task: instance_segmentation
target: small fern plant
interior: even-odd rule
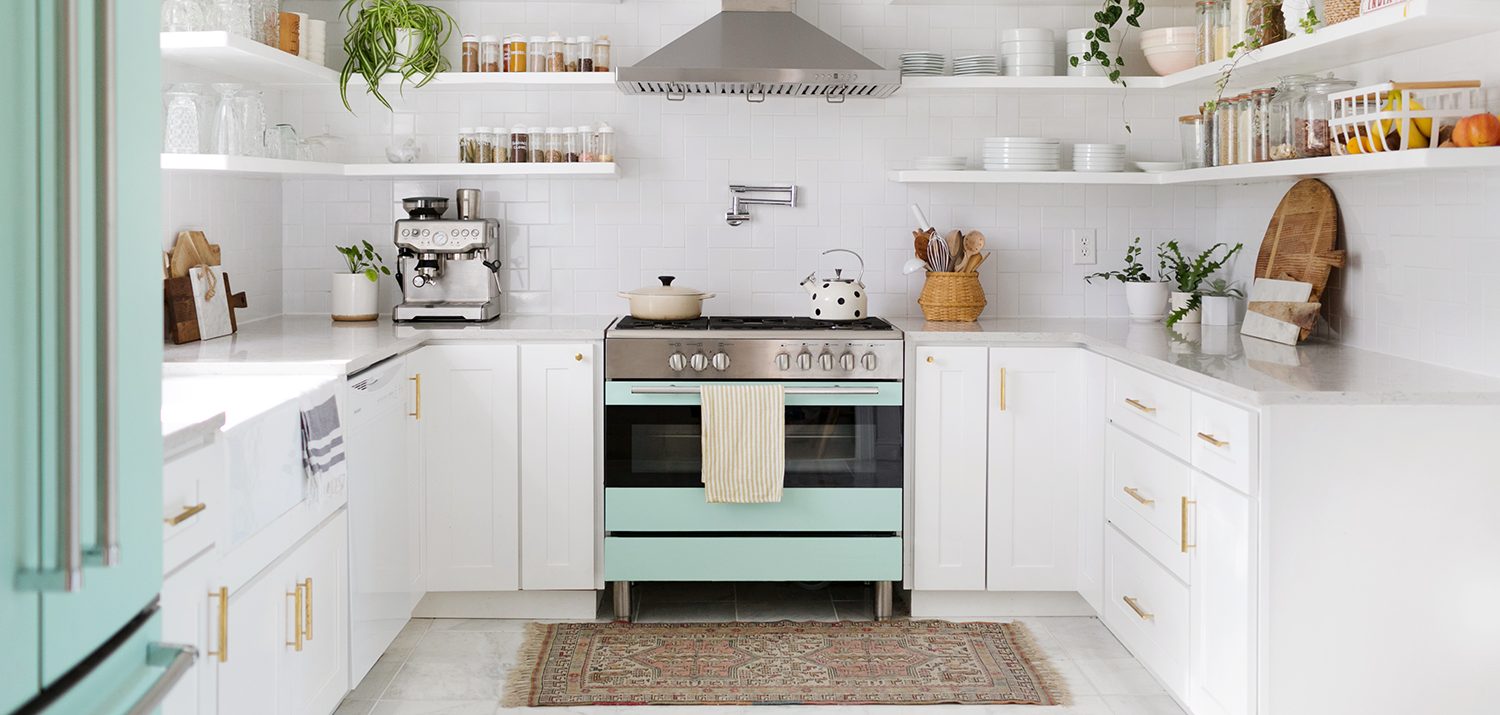
[[[1202,302],[1202,287],[1211,275],[1221,270],[1243,247],[1242,242],[1231,247],[1225,243],[1217,243],[1193,258],[1185,257],[1176,241],[1169,241],[1159,247],[1175,291],[1189,294],[1188,301],[1168,315],[1166,323],[1170,328],[1192,311],[1198,309]]]

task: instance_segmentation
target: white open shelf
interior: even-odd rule
[[[585,73],[531,72],[474,73],[450,72],[439,73],[418,91],[441,90],[453,90],[462,91],[496,89],[556,88],[565,89],[591,89],[616,88],[615,76],[613,71]],[[381,85],[383,91],[387,93],[397,88],[397,77],[392,76],[382,80]],[[363,89],[366,81],[357,76],[350,81],[351,89],[356,86]],[[404,91],[412,91],[417,88],[408,85]]]
[[[932,171],[898,170],[888,172],[888,179],[900,183],[1154,185],[1243,183],[1278,179],[1428,170],[1453,170],[1500,167],[1500,148],[1462,148],[1412,150],[1373,155],[1326,157],[1186,170],[1154,174],[1138,172],[1096,173],[1062,171],[1054,172],[1015,172],[974,170],[958,171]]]
[[[269,177],[308,176],[383,178],[446,177],[550,177],[573,178],[613,178],[619,175],[618,163],[574,163],[552,164],[514,163],[495,164],[429,163],[401,164],[344,164],[218,155],[161,154],[162,171],[189,173],[208,173],[243,176],[265,176]]]
[[[215,81],[244,82],[265,85],[337,85],[339,72],[226,31],[160,33],[160,45],[164,80],[171,82],[211,82]]]
[[[979,76],[903,76],[899,94],[968,91],[1009,91],[1048,94],[1079,94],[1112,93],[1124,91],[1128,88],[1114,83],[1105,77],[1046,76],[1038,77]],[[1161,77],[1125,77],[1129,89],[1145,86],[1152,88],[1160,86]]]

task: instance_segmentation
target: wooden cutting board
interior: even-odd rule
[[[1335,249],[1338,232],[1338,206],[1332,191],[1327,185],[1317,179],[1306,179],[1299,182],[1284,196],[1272,217],[1258,254],[1255,272],[1255,277],[1309,282],[1313,288],[1309,302],[1319,302],[1326,287],[1333,267],[1343,268],[1346,258],[1345,251]]]

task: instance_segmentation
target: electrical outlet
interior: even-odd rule
[[[1097,255],[1096,232],[1092,229],[1072,229],[1068,231],[1072,254],[1072,264],[1077,265],[1097,265]]]

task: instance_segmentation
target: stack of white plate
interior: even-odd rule
[[[931,171],[955,171],[964,170],[967,166],[967,158],[962,156],[922,156],[916,158],[915,165],[916,170]]]
[[[1056,74],[1056,50],[1054,36],[1052,30],[1044,28],[1019,28],[1002,30],[1000,48],[1006,76],[1052,76]]]
[[[1073,170],[1079,172],[1120,172],[1125,170],[1126,158],[1126,150],[1124,145],[1118,144],[1074,144],[1073,149]]]
[[[1093,28],[1079,28],[1067,30],[1067,58],[1080,57],[1091,50],[1091,42],[1085,37]],[[1105,76],[1109,75],[1109,69],[1101,64],[1097,59],[1085,61],[1081,59],[1077,66],[1073,66],[1068,58],[1067,76]],[[1108,51],[1109,45],[1102,45],[1101,49]]]
[[[990,137],[983,140],[982,155],[983,169],[991,171],[1057,171],[1060,167],[1060,145],[1057,139],[1030,137]]]
[[[958,76],[995,76],[1000,74],[1000,61],[995,55],[972,55],[955,57],[953,63],[953,75]]]
[[[904,52],[900,56],[900,71],[903,76],[940,76],[945,74],[946,64],[946,58],[942,53],[927,51]]]

